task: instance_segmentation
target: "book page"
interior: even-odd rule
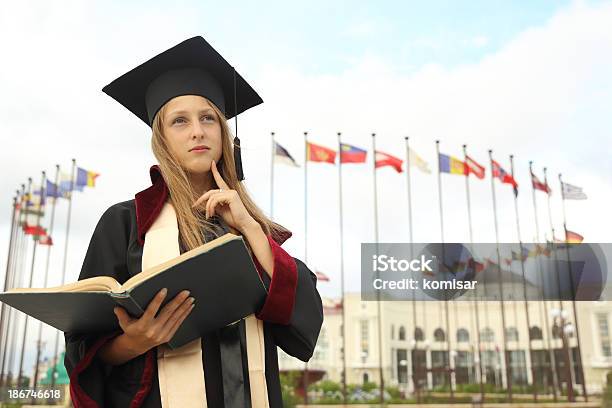
[[[103,291],[117,291],[121,286],[113,277],[107,276],[99,276],[81,280],[76,282],[59,286],[47,288],[17,288],[9,289],[6,293],[38,293],[61,292],[80,292]]]
[[[122,285],[114,290],[112,292],[122,292],[127,291],[138,285],[140,283],[162,272],[167,269],[184,261],[205,252],[207,252],[228,242],[237,239],[242,239],[242,237],[229,233],[224,234],[224,235],[185,253],[175,258],[171,259],[166,262],[150,268],[139,273],[129,279]]]

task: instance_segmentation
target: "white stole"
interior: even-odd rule
[[[207,408],[206,393],[201,343],[202,339],[198,338],[183,346],[173,350],[164,344],[157,347],[157,361],[160,395],[163,408]],[[180,255],[178,225],[174,208],[170,203],[166,202],[157,218],[145,235],[142,259],[142,270],[152,267]],[[263,321],[257,319],[253,314],[245,317],[247,346],[247,355],[250,385],[250,392],[252,408],[269,408],[269,404],[265,374],[265,351]]]

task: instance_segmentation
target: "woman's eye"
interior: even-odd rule
[[[214,117],[211,115],[205,115],[203,116],[202,116],[201,120],[212,121],[214,120]]]
[[[175,124],[181,124],[185,122],[185,119],[181,117],[177,117],[179,118],[175,118],[172,123]]]

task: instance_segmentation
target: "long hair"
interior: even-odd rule
[[[152,126],[152,150],[159,164],[163,178],[169,190],[169,199],[175,210],[177,217],[180,240],[186,250],[193,249],[205,243],[205,236],[210,234],[214,237],[217,230],[214,225],[206,219],[203,211],[199,209],[193,209],[192,204],[198,197],[190,182],[188,174],[169,148],[163,132],[166,103],[159,111],[154,118]],[[233,143],[233,136],[224,115],[214,104],[207,100],[217,115],[221,126],[222,154],[217,166],[219,172],[231,189],[236,190],[247,211],[260,225],[266,235],[270,234],[274,237],[279,237],[282,233],[287,231],[284,227],[268,219],[251,198],[243,184],[238,180],[234,164]]]

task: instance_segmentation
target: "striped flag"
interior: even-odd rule
[[[546,182],[544,182],[540,181],[536,175],[531,171],[531,175],[532,185],[535,190],[543,191],[544,192],[548,194],[550,194],[552,190],[550,188]]]
[[[275,141],[274,142],[275,147],[274,152],[274,162],[286,164],[290,166],[296,167],[300,167],[295,160],[291,155],[285,148]]]
[[[428,174],[432,173],[427,162],[418,155],[415,151],[410,148],[409,149],[409,164],[412,168],[412,166],[416,167],[421,171],[427,174]]]
[[[511,184],[513,188],[515,196],[518,195],[518,184],[514,178],[502,168],[500,164],[494,160],[492,160],[493,168],[493,177],[499,179],[502,183]]]
[[[366,161],[367,151],[365,150],[349,144],[341,143],[340,148],[340,163],[363,163]]]
[[[583,191],[582,187],[580,187],[563,182],[562,183],[562,193],[563,199],[572,200],[583,200],[587,199],[587,195]]]
[[[581,235],[575,232],[568,230],[566,230],[566,241],[569,243],[580,243],[583,241],[584,237]]]
[[[321,272],[317,270],[316,269],[315,274],[317,278],[317,281],[321,282],[325,281],[329,281],[330,280],[328,276]]]
[[[461,160],[452,156],[447,155],[440,153],[439,156],[439,160],[440,172],[445,173],[462,175],[466,175],[466,168],[465,163]]]
[[[307,142],[307,156],[306,160],[316,162],[324,162],[332,164],[335,164],[336,151],[326,147],[322,146],[309,142]]]
[[[96,179],[99,175],[98,173],[91,171],[86,170],[82,168],[78,167],[76,177],[75,184],[80,187],[83,186],[91,187],[95,187],[95,183]]]
[[[485,177],[485,167],[481,165],[474,160],[469,156],[466,155],[465,165],[465,169],[464,174],[467,176],[471,175],[469,174],[474,174],[477,178],[482,179]]]
[[[394,168],[398,173],[402,173],[402,165],[403,161],[397,157],[391,155],[380,151],[375,151],[375,168],[386,166],[390,166]]]

